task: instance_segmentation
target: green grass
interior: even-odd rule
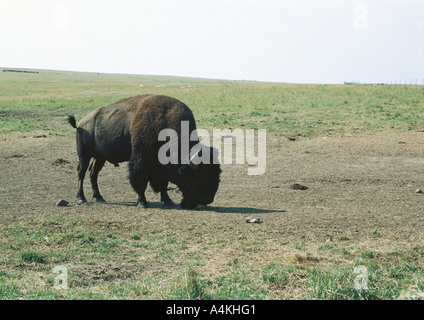
[[[353,299],[376,300],[389,300],[399,298],[406,293],[411,294],[410,298],[413,298],[411,288],[415,287],[423,292],[424,287],[423,268],[416,264],[401,263],[390,266],[380,267],[372,264],[366,265],[369,277],[367,289],[357,289],[352,285],[357,274],[352,273],[353,267],[346,267],[329,271],[325,271],[318,269],[311,270],[308,281],[311,289],[307,298],[314,299],[323,299],[340,300]]]
[[[156,93],[169,95],[177,98],[186,103],[194,112],[199,128],[245,128],[268,129],[268,134],[277,135],[324,136],[353,134],[389,130],[422,130],[424,126],[424,87],[420,86],[324,85],[304,85],[274,84],[251,82],[240,82],[236,85],[228,85],[228,82],[215,80],[166,77],[65,72],[40,70],[39,74],[0,72],[0,128],[1,133],[14,132],[26,132],[37,130],[53,134],[72,131],[64,120],[69,113],[75,114],[79,120],[90,111],[96,108],[129,96],[147,93]]]
[[[20,259],[24,262],[42,263],[44,262],[44,258],[42,254],[41,254],[36,250],[30,249],[28,250],[27,250],[20,252]]]
[[[126,280],[114,281],[106,278],[97,282],[96,289],[84,286],[77,286],[78,282],[71,282],[70,288],[64,291],[54,289],[52,284],[45,285],[43,289],[30,288],[23,286],[22,281],[18,279],[18,275],[0,276],[0,298],[3,300],[24,298],[29,299],[152,299],[203,300],[251,300],[257,299],[284,298],[330,300],[381,300],[404,299],[422,299],[424,290],[423,269],[417,265],[399,264],[388,267],[380,267],[373,265],[367,266],[369,274],[368,285],[367,289],[355,289],[354,284],[355,276],[352,266],[324,270],[318,267],[307,269],[291,266],[269,264],[260,270],[253,270],[247,267],[236,267],[225,275],[211,278],[203,276],[191,267],[181,268],[171,281],[161,281],[159,288],[155,279]],[[293,296],[296,291],[302,292],[302,294]],[[279,291],[279,296],[272,296]],[[50,282],[45,278],[46,283]]]
[[[48,214],[30,221],[24,221],[0,228],[0,249],[2,253],[0,260],[0,299],[178,299],[199,300],[222,299],[344,299],[419,299],[424,291],[424,269],[421,263],[424,256],[424,248],[420,246],[400,250],[386,249],[382,254],[365,247],[345,246],[343,241],[338,244],[322,245],[315,253],[311,253],[311,246],[306,243],[294,247],[297,252],[286,263],[252,261],[235,259],[221,272],[210,270],[208,264],[211,258],[206,251],[190,250],[197,244],[195,235],[183,235],[161,228],[153,228],[148,232],[140,232],[139,224],[118,225],[104,228],[78,220],[70,219],[64,214]],[[218,251],[231,249],[236,251],[250,243],[249,253],[255,252],[260,254],[263,243],[261,236],[254,233],[248,234],[242,243],[222,242]],[[58,290],[54,288],[54,268],[60,265],[67,266],[69,290]],[[368,273],[368,288],[362,291],[355,288],[354,281],[358,274],[354,272],[355,266],[366,266]],[[211,239],[201,242],[207,248],[212,248],[217,239],[230,239],[231,233],[206,233]],[[240,252],[239,259],[245,255]],[[287,243],[288,249],[293,244]]]

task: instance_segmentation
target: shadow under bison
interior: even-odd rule
[[[211,212],[220,213],[227,213],[250,214],[255,214],[278,213],[284,213],[288,211],[284,210],[280,210],[264,209],[248,207],[231,207],[219,206],[221,207],[213,206],[203,206],[201,205],[192,210],[194,211]],[[107,202],[102,205],[120,206],[124,206],[129,207],[136,206],[135,202],[124,202],[120,203],[116,202]],[[151,202],[150,205],[151,208],[154,208],[166,210],[172,210],[176,207],[165,206],[159,202]]]

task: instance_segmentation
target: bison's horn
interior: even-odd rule
[[[190,168],[197,170],[199,168],[199,164],[197,164],[193,163],[193,160],[198,158],[201,157],[202,153],[200,149],[198,152],[193,155],[190,159],[189,164]]]

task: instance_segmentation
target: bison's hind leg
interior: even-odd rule
[[[90,159],[90,157],[86,157],[80,156],[79,161],[78,168],[77,166],[78,176],[78,191],[76,196],[78,200],[77,204],[82,204],[87,202],[83,190],[83,183],[86,171],[87,171]]]
[[[78,173],[78,191],[76,196],[78,200],[77,204],[82,204],[87,202],[84,194],[83,187],[85,175],[89,165],[92,155],[90,147],[85,143],[84,138],[84,130],[80,128],[77,128],[76,137],[77,151],[79,162],[77,169]]]
[[[105,163],[105,159],[97,157],[95,158],[94,158],[90,166],[90,175],[91,183],[93,191],[93,199],[94,199],[98,202],[105,202],[104,198],[101,196],[99,191],[98,184],[98,175],[100,171],[103,167]]]

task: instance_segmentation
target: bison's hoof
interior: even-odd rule
[[[148,204],[146,203],[137,203],[137,207],[140,208],[144,208],[145,209],[149,208]]]
[[[95,202],[102,203],[106,202],[106,200],[102,197],[99,198],[93,198],[97,201]]]
[[[78,199],[77,203],[78,205],[82,204],[87,203],[86,199]]]
[[[164,205],[168,207],[172,207],[175,206],[175,203],[171,200],[167,201],[164,201]]]

